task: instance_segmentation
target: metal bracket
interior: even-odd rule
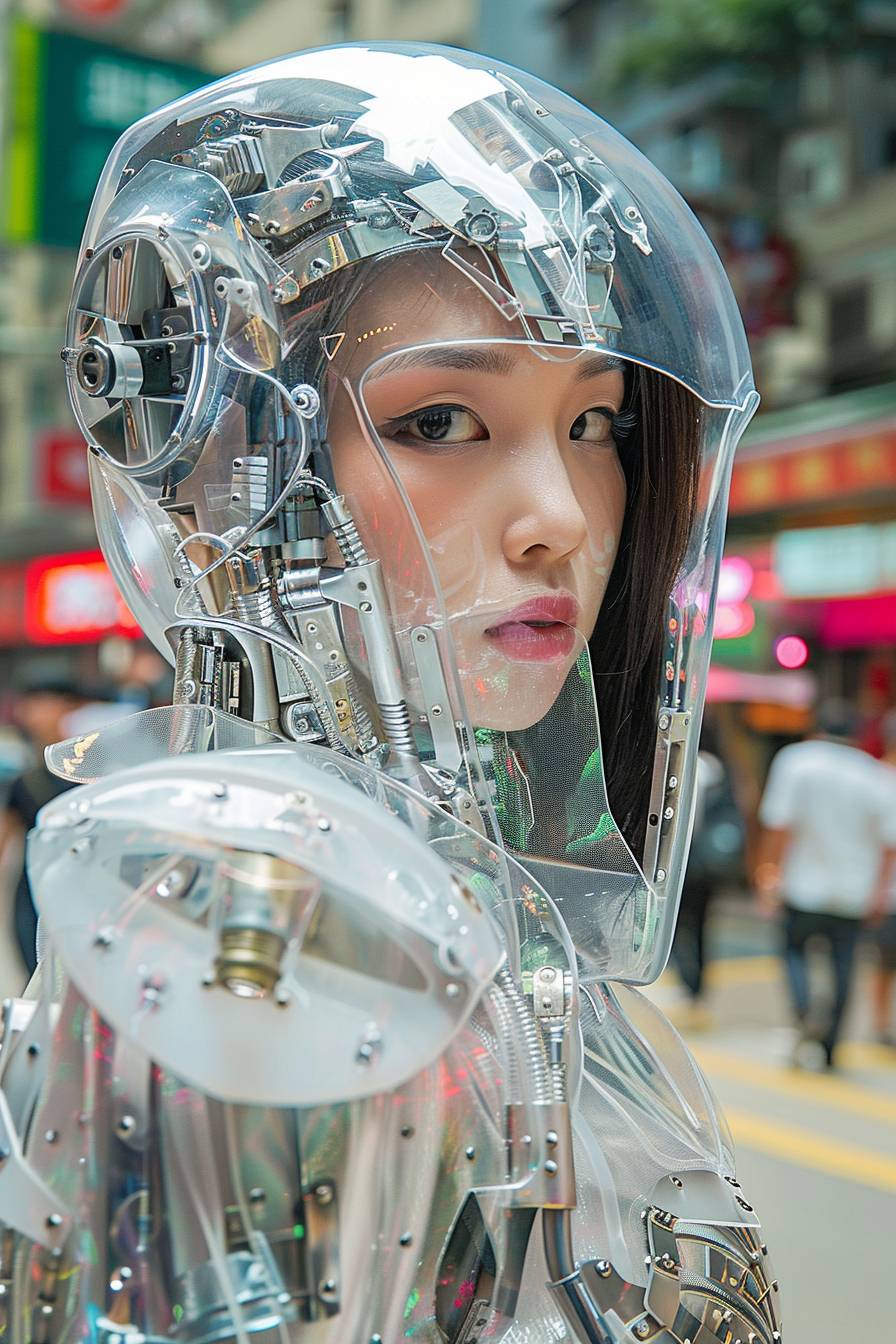
[[[453,718],[438,642],[433,627],[421,625],[411,631],[411,646],[423,695],[424,709],[429,724],[437,767],[455,776],[463,761],[460,739]]]
[[[657,745],[650,797],[643,866],[647,880],[660,889],[666,881],[669,869],[669,859],[682,819],[680,805],[680,786],[687,742],[692,717],[690,711],[661,708],[658,721]]]

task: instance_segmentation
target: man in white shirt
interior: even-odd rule
[[[850,706],[831,701],[817,709],[815,735],[802,742],[782,749],[773,760],[759,812],[762,834],[756,880],[760,901],[768,908],[781,905],[783,914],[784,956],[795,1014],[804,1036],[794,1055],[795,1062],[831,1067],[851,987],[857,939],[864,920],[869,916],[883,865],[896,845],[896,820],[892,805],[892,788],[883,766],[852,744],[857,724]],[[834,983],[833,1003],[823,1023],[811,1023],[806,945],[814,938],[822,939],[830,954]]]

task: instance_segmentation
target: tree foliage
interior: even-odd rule
[[[858,37],[861,0],[648,0],[648,14],[644,23],[627,37],[615,68],[621,78],[672,87],[719,67],[738,67],[754,76],[775,75],[791,70],[812,51],[846,53],[855,46]]]

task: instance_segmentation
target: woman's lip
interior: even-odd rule
[[[507,613],[487,629],[486,633],[493,634],[505,626],[520,624],[533,621],[562,624],[571,627],[575,626],[580,610],[578,601],[572,594],[564,593],[543,595],[525,602]]]
[[[485,632],[487,636],[510,661],[520,662],[552,663],[568,658],[576,647],[577,635],[574,627],[558,621],[549,624],[536,626],[522,622],[506,622]]]

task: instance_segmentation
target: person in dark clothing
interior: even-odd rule
[[[18,723],[28,737],[35,752],[36,760],[12,782],[6,801],[0,851],[15,839],[22,840],[35,825],[37,814],[44,805],[74,785],[51,774],[43,759],[44,748],[66,735],[63,726],[65,717],[85,701],[74,685],[60,681],[34,685],[22,693],[15,710]],[[37,965],[36,946],[37,917],[28,881],[23,854],[14,892],[14,930],[22,960],[30,978]]]

